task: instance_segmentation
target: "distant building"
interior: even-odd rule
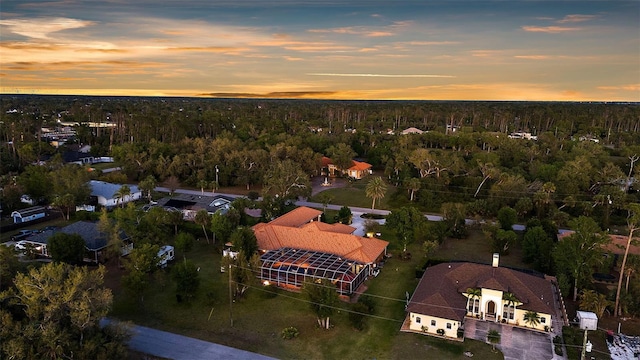
[[[119,199],[116,195],[119,190],[123,185],[121,184],[115,184],[102,181],[92,180],[88,183],[91,189],[91,196],[96,197],[99,204],[107,208],[112,208],[122,204],[137,200],[142,197],[142,193],[136,185],[129,185],[130,190],[130,194]]]
[[[537,136],[535,136],[528,132],[514,132],[508,135],[508,137],[512,139],[520,139],[533,140],[537,140]]]
[[[205,210],[211,215],[217,212],[225,214],[230,208],[234,198],[222,195],[208,196],[185,194],[178,194],[172,197],[169,197],[158,200],[157,206],[161,206],[170,210],[181,211],[183,214],[183,218],[188,221],[194,221],[198,211]]]
[[[352,160],[352,166],[347,169],[340,169],[333,163],[331,159],[326,156],[322,158],[322,167],[327,168],[329,173],[328,175],[333,177],[339,174],[343,174],[349,177],[357,179],[361,179],[368,174],[371,174],[372,165],[365,162],[355,161],[357,160]]]
[[[401,132],[402,135],[415,134],[421,134],[425,132],[421,130],[414,127],[411,127],[406,129]]]

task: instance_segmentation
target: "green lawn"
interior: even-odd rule
[[[417,257],[408,261],[402,261],[395,257],[389,260],[378,277],[367,281],[368,291],[362,296],[373,296],[376,304],[375,318],[369,318],[366,328],[362,331],[354,330],[350,324],[347,311],[337,311],[331,318],[333,326],[329,331],[317,328],[315,317],[301,294],[278,290],[276,295],[266,292],[262,286],[257,284],[247,292],[246,297],[232,304],[233,328],[230,321],[227,274],[220,273],[220,260],[219,249],[199,241],[187,257],[200,267],[201,288],[196,299],[191,304],[177,303],[174,293],[174,285],[170,279],[168,270],[162,270],[151,277],[153,284],[146,293],[142,304],[130,300],[120,289],[118,279],[122,271],[111,265],[106,283],[114,289],[115,299],[111,316],[133,322],[279,358],[288,359],[300,358],[321,359],[347,358],[352,359],[402,359],[418,357],[428,359],[463,359],[463,351],[471,351],[477,356],[489,359],[500,359],[502,354],[492,353],[491,346],[470,340],[462,343],[448,341],[417,334],[400,333],[399,329],[404,318],[405,292],[411,293],[418,281],[415,277],[415,269],[423,260]],[[300,336],[292,340],[283,340],[279,333],[287,326],[299,328]],[[341,302],[340,307],[344,309],[349,305]],[[175,261],[182,261],[179,253]],[[418,252],[417,245],[410,250]]]
[[[485,263],[490,263],[492,259],[492,251],[490,241],[486,239],[481,230],[476,228],[470,228],[468,237],[463,239],[447,238],[440,247],[436,250],[432,256],[434,259],[457,260]],[[530,268],[530,266],[522,263],[522,250],[519,242],[510,246],[508,254],[500,256],[500,264],[520,268]]]
[[[322,203],[322,194],[328,194],[332,199],[329,204],[336,205],[346,205],[354,207],[371,208],[372,203],[372,199],[367,197],[365,193],[366,181],[368,180],[360,180],[348,185],[343,188],[333,188],[325,190],[314,196],[309,198],[310,202]],[[385,197],[381,199],[377,199],[375,209],[390,209],[388,202],[392,194],[396,191],[395,187],[389,185]]]

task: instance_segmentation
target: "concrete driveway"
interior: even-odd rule
[[[467,318],[465,321],[465,337],[487,342],[487,334],[489,330],[497,330],[501,335],[501,342],[495,346],[503,352],[505,360],[544,360],[553,359],[554,355],[552,351],[552,341],[549,334],[524,329],[498,323]]]

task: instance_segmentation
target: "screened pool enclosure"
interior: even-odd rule
[[[361,264],[335,255],[321,252],[287,248],[275,249],[262,255],[261,280],[284,288],[299,289],[307,281],[323,278],[330,280],[336,287],[338,292],[342,295],[351,295],[366,279],[368,274],[369,266],[365,264]]]

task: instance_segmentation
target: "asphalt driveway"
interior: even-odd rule
[[[538,332],[492,322],[467,318],[465,321],[465,337],[487,342],[487,334],[489,330],[497,330],[501,335],[501,343],[495,346],[503,352],[505,360],[542,360],[553,359],[554,355],[552,351],[552,342],[549,333]]]

